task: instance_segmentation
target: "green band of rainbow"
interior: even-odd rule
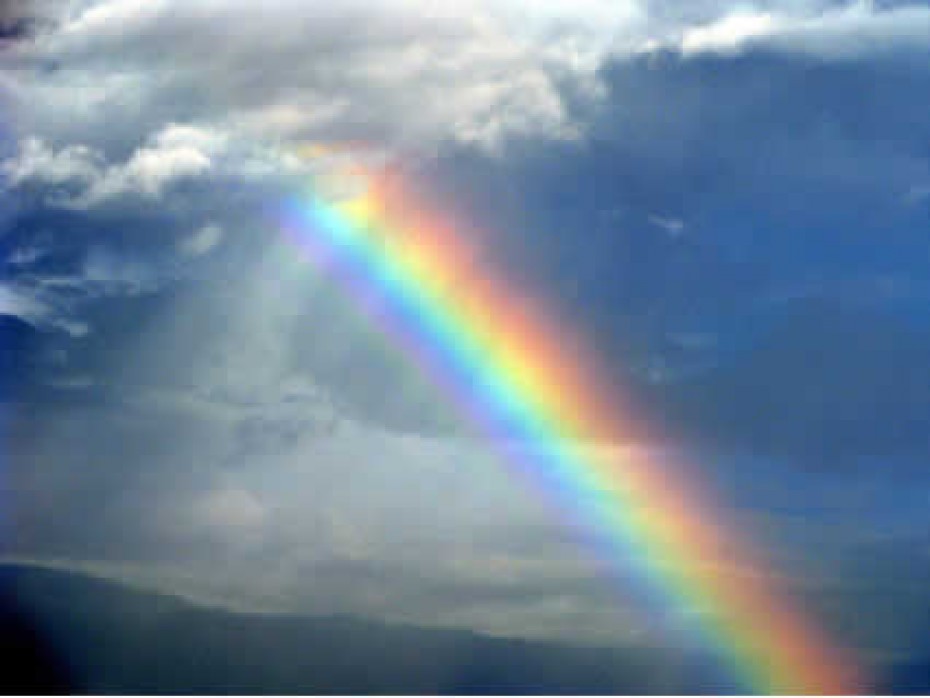
[[[415,203],[395,177],[370,177],[366,194],[348,200],[328,201],[312,192],[290,207],[284,228],[318,261],[337,273],[372,317],[390,318],[388,330],[507,452],[553,487],[612,548],[611,556],[622,565],[634,565],[649,587],[670,606],[698,619],[704,639],[726,657],[735,676],[752,692],[849,694],[863,690],[856,662],[832,645],[776,585],[776,577],[738,535],[727,527],[696,483],[641,456],[582,446],[594,443],[621,443],[630,430],[616,395],[609,394],[598,377],[596,358],[537,305],[498,275],[475,241]]]

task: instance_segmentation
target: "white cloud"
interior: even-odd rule
[[[428,154],[449,139],[493,149],[512,136],[575,138],[585,130],[566,106],[565,91],[596,98],[601,93],[598,72],[606,59],[664,47],[692,56],[709,52],[733,54],[755,44],[830,58],[896,51],[926,52],[930,40],[930,8],[918,6],[879,7],[865,2],[841,5],[823,0],[759,0],[751,4],[712,0],[677,4],[655,0],[471,0],[440,4],[419,0],[348,0],[341,2],[274,0],[260,4],[214,0],[97,0],[71,4],[55,30],[43,34],[28,50],[35,65],[61,66],[56,71],[21,71],[9,78],[11,94],[36,132],[50,142],[117,143],[138,142],[174,120],[212,124],[234,135],[235,144],[258,139],[280,143],[285,150],[302,141],[360,142]],[[162,142],[158,156],[143,152],[121,175],[143,190],[159,191],[163,173],[201,169],[210,146]],[[121,192],[125,186],[115,172],[106,186]]]
[[[930,53],[930,7],[916,5],[881,8],[870,2],[854,2],[840,6],[815,3],[780,3],[770,10],[742,7],[713,18],[695,23],[683,30],[679,39],[673,42],[684,55],[708,53],[735,54],[750,46],[760,46],[785,52],[803,54],[829,60],[841,60],[859,57],[908,53],[923,55]]]
[[[211,156],[193,144],[165,137],[163,133],[156,136],[153,144],[138,149],[125,164],[110,166],[79,200],[82,205],[91,205],[129,193],[134,193],[156,198],[172,183],[178,180],[202,175],[212,167]]]
[[[2,171],[7,177],[10,184],[14,186],[35,181],[39,181],[52,186],[67,184],[75,184],[86,187],[90,185],[100,177],[103,166],[103,159],[101,154],[84,145],[74,145],[65,147],[56,152],[41,140],[35,137],[26,139],[21,143],[19,155],[2,163]]]
[[[157,18],[166,8],[167,3],[162,0],[111,0],[89,5],[70,23],[65,26],[62,33],[65,38],[93,35],[114,38],[125,32],[130,32],[138,28],[140,24]]]
[[[563,62],[569,57],[593,71],[596,61],[578,59],[593,43],[582,40],[592,27],[591,18],[581,13],[582,23],[568,21],[571,14],[551,1],[544,12],[528,14],[542,19],[527,33],[526,3],[508,2],[505,9],[486,1],[436,4],[420,0],[330,3],[277,0],[260,4],[206,0],[139,2],[132,0],[103,0],[68,18],[35,49],[40,55],[70,65],[70,84],[78,84],[73,72],[122,78],[103,99],[112,118],[134,102],[153,105],[148,113],[163,112],[174,106],[197,111],[202,118],[248,127],[253,135],[332,140],[360,139],[422,147],[446,137],[491,144],[514,132],[564,137],[573,132],[550,70],[560,63],[571,71],[579,68]],[[573,26],[571,43],[554,50],[552,33],[540,26]],[[621,23],[633,14],[631,1],[615,15]],[[588,1],[586,5],[606,15],[604,3]],[[148,116],[132,107],[133,114]]]
[[[204,226],[199,229],[189,237],[181,241],[178,246],[180,252],[187,257],[198,257],[208,253],[223,241],[224,233],[223,228],[216,224],[211,223]]]
[[[726,16],[709,24],[694,27],[686,30],[681,40],[681,52],[686,55],[709,52],[734,53],[750,40],[771,35],[779,28],[779,22],[771,13],[765,12],[756,13],[741,11]]]
[[[147,144],[139,148],[123,163],[109,164],[102,153],[86,145],[68,145],[56,151],[37,137],[24,140],[18,154],[0,165],[12,186],[38,184],[47,187],[46,200],[51,204],[74,208],[87,208],[130,194],[156,199],[174,183],[183,179],[201,176],[212,168],[214,155],[224,144],[223,136],[206,130],[172,124],[150,138]]]
[[[228,134],[217,130],[188,124],[170,123],[153,138],[153,149],[163,151],[182,150],[180,151],[190,150],[202,154],[213,154],[221,152],[226,149],[229,139]]]

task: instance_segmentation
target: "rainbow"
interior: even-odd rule
[[[520,470],[542,481],[610,546],[610,558],[627,567],[632,564],[652,595],[683,616],[696,620],[702,641],[725,660],[736,681],[747,690],[760,693],[849,694],[864,690],[859,668],[848,653],[834,646],[777,584],[777,575],[765,565],[753,548],[727,525],[690,470],[671,472],[645,456],[580,445],[620,443],[632,433],[631,421],[616,395],[600,380],[596,357],[549,312],[496,271],[479,234],[466,234],[416,201],[401,177],[386,170],[376,173],[355,169],[352,176],[362,181],[362,190],[343,197],[327,196],[316,183],[285,206],[284,229],[315,263],[337,278],[369,316],[394,337]]]

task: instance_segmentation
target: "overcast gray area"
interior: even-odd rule
[[[830,630],[875,662],[928,656],[930,548],[930,268],[926,254],[930,203],[930,6],[920,2],[587,0],[356,1],[50,0],[29,7],[0,3],[0,426],[5,450],[0,479],[0,547],[6,559],[88,572],[230,608],[325,615],[332,612],[570,642],[675,646],[686,642],[666,610],[646,601],[636,567],[600,549],[575,503],[503,459],[398,345],[382,334],[284,230],[285,211],[316,181],[339,190],[347,162],[391,163],[417,184],[426,199],[487,232],[498,265],[587,338],[657,437],[582,445],[699,473],[713,491],[726,519],[741,527]]]

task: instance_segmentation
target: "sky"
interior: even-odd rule
[[[930,597],[920,584],[930,570],[930,368],[930,112],[930,5],[921,2],[812,0],[523,0],[403,1],[37,0],[0,3],[0,425],[4,446],[0,550],[5,557],[100,574],[238,609],[355,615],[574,642],[672,644],[684,642],[658,610],[646,607],[623,564],[608,565],[569,511],[508,469],[449,401],[282,232],[280,212],[314,180],[340,191],[347,166],[390,164],[448,219],[475,231],[506,276],[579,331],[655,434],[608,445],[672,467],[693,467],[829,627],[873,661],[929,655]]]

